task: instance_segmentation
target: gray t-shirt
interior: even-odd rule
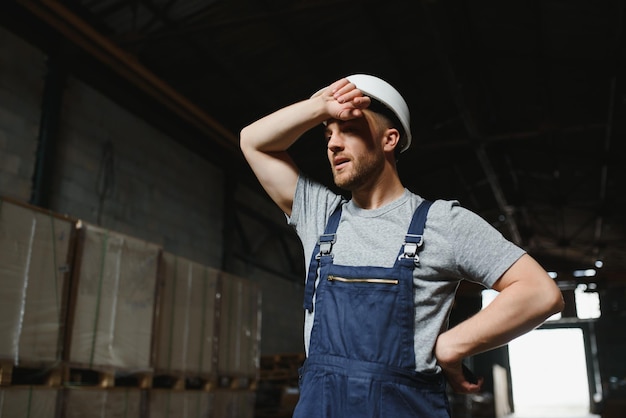
[[[448,317],[459,282],[463,279],[479,283],[490,288],[512,264],[524,254],[523,250],[504,238],[501,233],[476,214],[460,206],[457,201],[436,200],[429,210],[424,233],[424,245],[419,255],[421,265],[414,270],[415,331],[414,338],[414,347],[416,358],[416,370],[424,372],[439,371],[433,351],[437,336],[448,328]],[[407,190],[399,199],[379,208],[368,210],[357,207],[351,200],[347,201],[324,186],[301,175],[298,180],[291,216],[288,221],[295,229],[303,244],[307,272],[312,253],[319,237],[323,232],[329,217],[339,204],[344,204],[341,218],[332,250],[334,263],[339,265],[392,267],[403,243],[412,215],[423,199]],[[307,356],[315,311],[305,313],[304,341]]]

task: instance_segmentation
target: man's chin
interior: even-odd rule
[[[337,176],[334,177],[334,182],[337,187],[347,191],[352,191],[353,185],[353,183],[349,180],[343,179]]]

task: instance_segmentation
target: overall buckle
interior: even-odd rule
[[[410,234],[406,234],[404,243],[403,252],[397,259],[413,258],[416,265],[420,262],[417,253],[423,244],[423,235]]]
[[[336,242],[336,234],[322,234],[318,240],[318,244],[320,249],[317,255],[316,254],[316,259],[318,259],[322,256],[330,255],[332,249],[332,245]]]

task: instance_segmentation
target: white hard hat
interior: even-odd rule
[[[407,150],[411,144],[412,138],[410,127],[410,114],[408,106],[405,100],[397,90],[387,82],[375,76],[363,74],[356,74],[345,77],[353,84],[365,95],[377,100],[394,113],[402,125],[404,132],[403,138],[400,139],[400,152]]]

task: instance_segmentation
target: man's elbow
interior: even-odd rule
[[[254,157],[254,153],[258,150],[256,145],[253,139],[253,134],[249,127],[245,127],[240,131],[239,140],[239,146],[242,153],[245,159],[250,163]]]
[[[552,288],[548,293],[545,303],[545,307],[548,315],[549,316],[562,312],[565,308],[565,304],[564,299],[562,293],[558,287],[554,284]]]
[[[245,146],[247,145],[248,141],[247,127],[245,127],[240,131],[239,140],[239,145],[243,152],[244,150],[245,152]]]

